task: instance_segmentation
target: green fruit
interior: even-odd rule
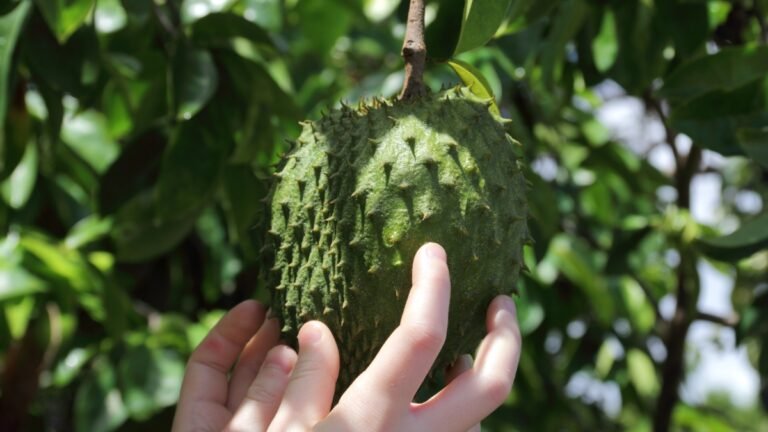
[[[411,262],[418,248],[427,241],[440,243],[447,252],[452,285],[448,338],[432,371],[441,371],[460,354],[472,352],[485,334],[485,314],[490,301],[499,293],[513,293],[522,262],[522,244],[527,241],[525,183],[518,160],[519,145],[505,133],[502,120],[489,112],[489,102],[477,99],[466,88],[456,88],[409,102],[376,100],[353,109],[346,107],[332,112],[316,122],[306,122],[295,149],[286,156],[270,195],[271,225],[267,248],[271,270],[268,280],[273,296],[272,308],[281,319],[284,333],[294,342],[299,326],[308,320],[319,319],[326,323],[334,334],[340,351],[341,367],[338,389],[343,391],[366,367],[398,323],[411,285]]]

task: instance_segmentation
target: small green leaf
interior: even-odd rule
[[[465,0],[464,10],[459,38],[453,54],[456,55],[473,49],[482,46],[490,40],[504,20],[512,0]]]
[[[490,100],[492,103],[489,109],[493,114],[501,115],[493,94],[489,83],[475,67],[461,60],[454,59],[447,62],[459,77],[465,86],[474,94],[480,98]]]
[[[618,343],[617,341],[609,339],[605,339],[601,345],[597,353],[595,363],[595,372],[597,376],[602,379],[606,379],[611,370],[612,369],[616,359],[616,355],[614,347],[614,343]]]
[[[60,43],[66,42],[69,37],[84,24],[86,20],[94,8],[97,0],[35,0],[36,5],[41,12],[48,25]]]
[[[83,368],[94,354],[96,350],[79,347],[75,347],[68,352],[58,363],[53,372],[53,384],[58,387],[64,387],[70,384],[81,373]]]
[[[658,394],[659,388],[659,383],[654,363],[648,355],[642,351],[634,348],[627,353],[627,364],[630,381],[640,395],[646,398],[653,398]]]
[[[45,287],[45,283],[22,267],[14,264],[0,263],[0,301],[4,301],[17,298],[44,291]]]
[[[129,349],[127,353],[122,357],[118,366],[118,374],[125,405],[132,419],[143,420],[148,418],[158,411],[177,402],[178,397],[184,372],[184,361],[177,352],[166,349],[149,348],[143,344]]]
[[[211,54],[207,51],[193,49],[188,47],[180,48],[173,61],[173,75],[176,116],[179,120],[189,120],[206,105],[215,92],[218,82],[218,74]]]
[[[642,288],[636,280],[629,277],[625,277],[620,280],[620,293],[631,324],[638,334],[643,335],[651,331],[655,323],[656,317],[654,308]]]
[[[592,49],[596,68],[601,72],[605,72],[611,68],[617,58],[618,52],[618,42],[616,34],[616,26],[614,13],[607,9],[603,16],[602,23],[598,35],[592,42]]]
[[[698,240],[698,243],[704,252],[711,257],[716,259],[728,261],[736,261],[749,256],[758,251],[768,248],[768,211],[745,223],[741,227],[731,234],[725,236],[713,238],[703,238]]]
[[[685,63],[676,69],[664,81],[664,85],[658,92],[660,96],[677,100],[688,100],[716,90],[723,91],[733,90],[768,74],[768,46],[750,46],[748,47],[727,47],[715,54],[700,57]]]
[[[20,209],[26,204],[33,191],[37,179],[38,161],[37,147],[33,143],[27,146],[25,153],[22,159],[8,178],[0,186],[3,198],[7,202],[9,206],[15,209]]]
[[[745,128],[737,130],[736,133],[739,142],[747,155],[754,160],[765,167],[768,167],[768,127],[761,128]]]
[[[114,33],[124,28],[128,20],[127,13],[120,0],[99,0],[96,7],[94,17],[95,26],[98,32],[106,34]]]
[[[105,171],[119,155],[120,148],[116,141],[110,136],[106,119],[103,113],[93,110],[67,114],[61,130],[61,139],[67,145],[93,168],[96,172],[101,173]]]
[[[373,22],[377,23],[382,21],[391,15],[397,8],[400,3],[400,0],[364,0],[363,7],[363,11],[366,17]]]

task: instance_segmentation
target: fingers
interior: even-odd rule
[[[266,430],[277,411],[297,360],[297,355],[292,349],[286,346],[281,345],[273,348],[268,352],[256,377],[246,390],[244,400],[235,413],[231,422],[225,430],[230,432],[256,430]]]
[[[191,355],[187,365],[174,422],[173,430],[190,430],[198,419],[213,424],[224,424],[230,413],[224,408],[228,395],[227,374],[247,342],[261,326],[265,316],[265,308],[256,301],[250,300],[239,304],[223,317],[209,333]],[[203,419],[201,407],[207,410]]]
[[[304,324],[299,331],[299,356],[292,373],[281,404],[269,429],[271,431],[302,430],[308,430],[327,415],[330,410],[339,369],[339,354],[334,338],[327,326],[317,321],[311,321]]]
[[[227,407],[232,413],[239,407],[253,382],[262,367],[262,364],[268,351],[275,346],[279,342],[280,334],[280,328],[279,321],[273,318],[264,321],[261,327],[246,345],[239,358],[234,370],[231,375],[229,393],[227,401]]]
[[[353,399],[357,395],[369,394],[372,388],[387,404],[398,403],[405,407],[409,405],[436,358],[446,338],[450,292],[450,281],[445,252],[442,247],[434,243],[428,243],[421,247],[414,258],[413,271],[413,284],[407,300],[400,324],[387,340],[369,367],[352,385],[348,392]]]
[[[266,310],[262,305],[255,301],[250,300],[241,303],[235,307],[219,321],[190,356],[183,384],[182,396],[198,400],[203,399],[225,405],[227,397],[227,374],[246,344],[260,327],[264,319]]]
[[[520,355],[521,339],[514,302],[507,296],[499,296],[490,305],[486,321],[488,333],[481,345],[473,368],[456,377],[449,385],[434,397],[423,404],[413,407],[420,430],[466,431],[488,415],[505,401],[511,389]]]

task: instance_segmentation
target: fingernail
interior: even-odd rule
[[[301,327],[299,337],[300,341],[300,345],[313,345],[320,341],[322,337],[322,332],[321,325],[317,322],[311,321],[306,323]]]
[[[432,259],[438,259],[444,261],[446,261],[447,258],[445,250],[439,245],[435,243],[428,243],[423,246],[424,247],[426,256]]]
[[[282,351],[286,349],[291,349],[285,346],[278,345],[269,352],[264,362],[264,367],[273,367],[278,369],[282,371],[287,374],[291,372],[292,367],[293,366],[283,359],[286,358],[282,355]]]
[[[513,300],[509,296],[503,295],[498,297],[498,310],[494,319],[497,323],[498,322],[505,319],[505,315],[514,320],[516,316],[516,306]]]

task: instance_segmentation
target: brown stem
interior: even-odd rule
[[[705,321],[721,325],[727,327],[736,327],[739,323],[739,315],[720,316],[704,312],[698,311],[695,317],[695,320],[700,321]]]
[[[427,53],[424,34],[425,23],[424,22],[424,15],[425,7],[424,0],[411,0],[409,8],[406,30],[403,47],[401,53],[405,61],[405,76],[402,90],[399,96],[399,100],[410,100],[424,96],[427,92],[423,79]]]
[[[696,315],[696,305],[699,294],[699,280],[696,264],[696,257],[692,251],[687,250],[682,243],[678,248],[682,259],[677,271],[677,283],[676,306],[665,341],[668,355],[662,368],[662,387],[657,403],[653,424],[654,432],[669,432],[673,411],[679,399],[679,387],[685,374],[685,342],[690,325]],[[678,193],[677,205],[681,208],[690,209],[690,194],[691,182],[699,167],[701,160],[701,149],[694,145],[686,157],[680,156],[677,160],[677,166],[675,174],[675,182]],[[675,142],[669,142],[673,147]],[[668,140],[673,137],[668,136]]]

